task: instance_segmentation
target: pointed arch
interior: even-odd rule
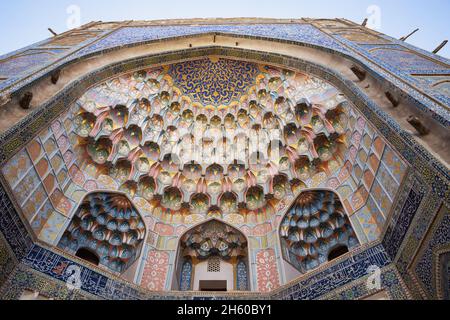
[[[196,270],[196,266],[202,263],[208,263],[210,258],[219,258],[220,261],[226,264],[232,265],[233,278],[227,286],[239,291],[250,291],[251,287],[250,283],[251,275],[250,260],[248,247],[249,241],[247,235],[235,227],[220,219],[212,218],[195,225],[185,231],[180,235],[178,244],[174,270],[172,278],[172,288],[175,290],[186,291],[195,289],[195,284],[200,281],[199,274]],[[211,238],[215,238],[213,242]],[[246,284],[244,287],[244,280]]]

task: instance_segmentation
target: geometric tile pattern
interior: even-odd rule
[[[246,291],[249,289],[248,286],[249,277],[248,276],[247,266],[244,260],[240,260],[237,265],[236,268],[236,289],[240,291]]]
[[[24,225],[14,205],[11,200],[10,196],[5,189],[2,182],[0,185],[0,206],[1,210],[0,219],[0,231],[2,234],[1,240],[4,238],[11,251],[15,256],[17,260],[19,260],[26,256],[33,244],[33,240],[28,230]]]
[[[131,288],[127,288],[121,283],[111,280],[106,276],[95,271],[89,269],[64,257],[38,246],[33,246],[28,255],[22,262],[25,266],[32,268],[37,271],[52,277],[57,280],[65,282],[69,279],[73,272],[68,272],[68,268],[71,266],[77,266],[81,268],[82,280],[82,290],[94,295],[106,298],[109,296],[111,298],[113,297],[117,299],[128,299],[131,297],[135,299],[138,297],[137,290]]]
[[[357,220],[361,226],[365,236],[369,242],[377,239],[383,230],[394,200],[399,191],[400,185],[406,173],[407,165],[376,131],[372,125],[356,112],[352,112],[350,120],[348,135],[351,143],[344,168],[351,171],[351,183],[349,184],[355,191],[349,194],[348,198],[344,200],[344,204],[350,214],[354,213]]]
[[[0,289],[14,268],[16,263],[14,257],[13,259],[13,254],[9,248],[7,243],[3,238],[1,234],[0,235]]]
[[[396,204],[395,215],[393,215],[387,227],[386,233],[383,240],[387,252],[393,260],[394,259],[399,249],[410,226],[412,221],[417,213],[425,195],[424,191],[419,183],[411,178],[408,182],[403,193]]]
[[[349,300],[364,299],[374,293],[379,292],[377,288],[372,289],[368,288],[367,283],[368,277],[364,277],[360,280],[356,281],[349,286],[344,286],[344,288],[331,293],[319,298],[321,300]],[[401,277],[395,268],[391,266],[381,270],[381,287],[388,292],[387,299],[392,300],[405,300],[409,298],[408,292],[403,283]]]
[[[446,263],[442,265],[442,275],[441,275],[443,291],[443,297],[446,301],[450,299],[450,258],[448,252],[445,257],[445,261]]]
[[[180,278],[180,291],[190,291],[191,289],[192,275],[192,265],[191,261],[185,261],[182,266]]]
[[[397,68],[411,73],[419,73],[423,70],[442,70],[445,74],[445,72],[450,70],[450,65],[446,65],[423,57],[413,52],[400,48],[375,48],[377,49],[370,50],[370,54],[384,62],[388,63]]]
[[[24,148],[18,154],[14,156],[2,167],[1,171],[9,184],[23,213],[36,235],[42,240],[52,243],[56,238],[67,217],[75,206],[75,202],[64,195],[70,183],[72,176],[77,173],[73,170],[75,158],[71,157],[70,145],[64,125],[70,126],[70,123],[63,123],[57,119],[50,127],[43,130]]]
[[[1,61],[0,64],[0,77],[12,77],[24,72],[29,71],[30,67],[48,64],[50,62],[55,60],[59,55],[65,51],[64,49],[54,49],[50,50],[48,49],[40,50],[33,49],[35,50],[28,50],[23,52],[18,55],[12,57]]]
[[[447,247],[450,243],[450,210],[444,206],[443,206],[438,214],[440,221],[438,221],[434,227],[434,233],[430,235],[430,239],[426,242],[426,246],[414,270],[428,294],[432,297],[437,296],[437,286],[442,285],[436,283],[436,275],[434,272],[437,268],[436,272],[442,272],[440,266],[439,256],[438,252],[443,248]],[[447,278],[444,276],[443,280]]]
[[[212,32],[219,32],[235,34],[242,34],[252,36],[270,37],[294,41],[303,41],[315,45],[347,51],[330,37],[321,32],[316,28],[308,24],[255,24],[253,25],[213,25],[191,26],[166,26],[136,27],[123,28],[109,36],[82,50],[76,55],[81,56],[116,47],[118,44],[123,45],[129,45],[164,38],[168,38],[196,34],[200,34]]]

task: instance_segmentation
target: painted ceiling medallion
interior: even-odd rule
[[[193,102],[197,102],[206,106],[210,105],[213,106],[229,105],[234,102],[239,102],[242,95],[246,94],[250,87],[256,85],[256,77],[260,71],[257,65],[249,62],[225,59],[214,57],[210,57],[197,60],[175,64],[170,67],[169,74],[173,79],[175,85],[181,89],[183,93],[191,97]]]
[[[117,184],[117,188],[133,197],[139,197],[149,201],[151,207],[166,213],[208,215],[249,214],[274,214],[278,202],[288,196],[296,195],[306,187],[313,187],[335,172],[343,163],[343,154],[347,148],[346,135],[349,104],[341,93],[322,80],[305,74],[251,63],[220,58],[203,58],[168,66],[143,70],[111,79],[91,89],[78,100],[72,109],[77,136],[76,147],[81,164],[96,167],[98,174]],[[225,101],[230,104],[220,107]]]

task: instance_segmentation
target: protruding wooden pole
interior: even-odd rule
[[[49,28],[48,27],[48,31],[54,35],[52,36],[57,36],[58,35],[53,29]]]
[[[51,82],[54,84],[56,84],[58,81],[60,77],[61,71],[62,70],[58,69],[53,72],[52,71],[51,78]]]
[[[448,40],[444,40],[436,49],[432,51],[432,53],[437,54],[448,42]]]
[[[26,110],[30,108],[31,102],[33,98],[33,94],[31,92],[27,92],[20,98],[19,102],[19,106],[20,104],[21,108]]]
[[[360,81],[364,81],[366,77],[367,74],[365,70],[361,70],[361,69],[355,66],[352,66],[350,69],[357,77]]]
[[[413,116],[409,116],[407,120],[409,124],[410,124],[416,129],[418,133],[422,136],[428,135],[430,132],[430,130],[423,125],[419,118]]]
[[[396,106],[397,108],[400,103],[400,101],[394,97],[394,95],[388,91],[386,92],[385,93],[385,94],[388,100],[390,101],[394,108],[395,108]]]
[[[420,30],[419,29],[418,27],[417,29],[416,29],[406,36],[400,38],[399,40],[404,41],[405,41],[411,36]]]

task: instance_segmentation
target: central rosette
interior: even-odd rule
[[[305,74],[247,62],[211,57],[150,69],[146,69],[112,79],[91,89],[72,108],[78,140],[78,156],[84,159],[84,171],[93,173],[105,189],[117,189],[129,194],[131,198],[146,199],[154,212],[206,215],[217,217],[226,215],[273,214],[279,201],[307,187],[317,187],[327,176],[331,176],[342,165],[346,142],[348,104],[343,95],[324,81]]]
[[[176,86],[182,89],[183,93],[189,96],[193,102],[197,102],[206,107],[211,106],[219,107],[239,103],[241,97],[247,93],[250,87],[256,85],[256,77],[260,71],[257,65],[243,61],[232,60],[210,57],[206,58],[172,65],[168,72],[172,78]]]

